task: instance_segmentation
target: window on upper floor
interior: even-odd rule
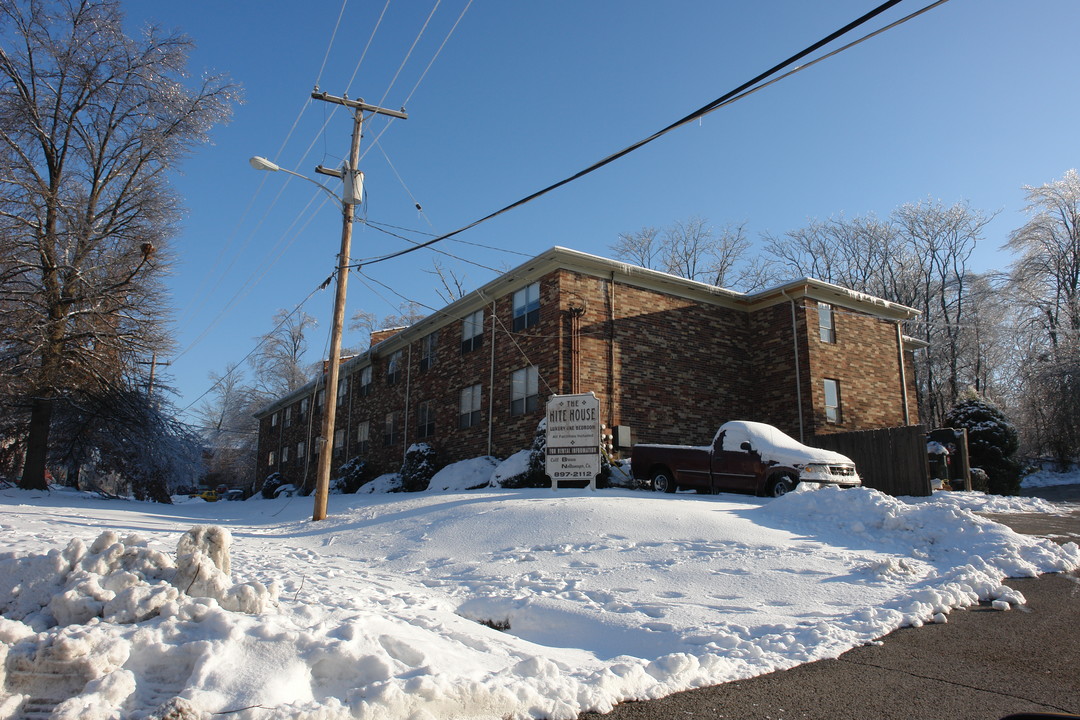
[[[832,343],[836,343],[835,320],[832,305],[826,303],[818,302],[818,316],[819,334],[821,342]]]
[[[463,320],[462,329],[462,336],[461,349],[463,354],[470,352],[481,347],[483,338],[484,312],[482,309],[467,315]]]
[[[533,412],[539,408],[538,379],[538,371],[536,366],[531,366],[511,372],[511,415],[521,415]]]
[[[362,398],[368,396],[372,390],[372,366],[368,365],[361,369],[359,373],[359,394]]]
[[[349,381],[349,377],[345,376],[338,380],[337,389],[337,395],[338,405],[342,404],[348,393]]]
[[[513,295],[513,331],[519,331],[537,325],[539,321],[540,297],[540,285],[537,281],[517,291]]]
[[[292,405],[284,409],[284,426],[287,427],[291,426],[292,420]]]
[[[278,424],[278,413],[274,412],[271,416],[271,427],[276,427]]]
[[[402,373],[402,361],[403,351],[400,349],[391,353],[387,361],[386,372],[386,380],[388,385],[394,385],[400,382]]]
[[[419,368],[421,372],[425,371],[432,367],[435,363],[436,357],[436,351],[438,340],[438,330],[425,336],[421,342],[421,354]]]

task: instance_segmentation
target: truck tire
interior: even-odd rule
[[[671,472],[666,469],[660,469],[653,472],[651,476],[653,490],[657,492],[668,493],[675,493],[676,487]]]
[[[797,483],[790,475],[779,475],[769,480],[766,489],[766,496],[776,498],[785,495],[793,490]]]

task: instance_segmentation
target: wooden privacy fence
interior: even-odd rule
[[[865,486],[893,495],[928,496],[932,493],[926,443],[926,429],[923,424],[875,430],[846,432],[814,436],[809,445],[842,453],[853,460]]]

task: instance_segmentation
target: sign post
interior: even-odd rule
[[[557,490],[560,481],[579,480],[588,480],[590,489],[596,490],[596,479],[601,470],[600,442],[599,401],[592,392],[583,394],[557,395],[551,397],[546,406],[546,453],[545,472],[551,479],[553,490]]]

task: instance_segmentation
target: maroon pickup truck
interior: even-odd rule
[[[732,421],[721,426],[711,446],[700,447],[640,444],[633,447],[631,457],[632,473],[637,480],[650,482],[655,491],[671,493],[678,489],[694,489],[705,493],[740,492],[777,497],[791,491],[800,482],[832,484],[847,488],[862,485],[852,460],[841,454],[804,445],[768,424],[744,421]]]

